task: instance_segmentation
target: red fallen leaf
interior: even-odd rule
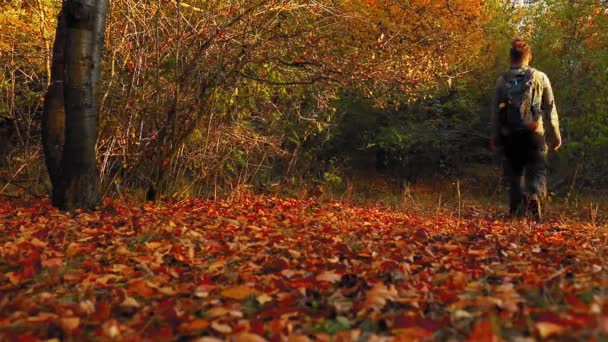
[[[608,334],[608,315],[604,315],[606,316],[601,317],[599,325],[600,331],[605,334]]]
[[[582,313],[586,313],[589,312],[589,306],[581,300],[581,299],[574,295],[569,295],[565,297],[565,301],[570,307],[574,312]]]
[[[547,322],[554,323],[558,325],[562,325],[566,323],[564,321],[562,318],[558,313],[551,311],[543,311],[536,314],[536,321],[541,322]]]
[[[107,303],[101,302],[97,302],[95,305],[95,310],[93,314],[90,316],[91,320],[98,322],[102,322],[106,321],[110,318],[111,312],[111,308],[109,304]]]
[[[163,318],[163,320],[171,325],[177,325],[180,321],[182,314],[176,306],[176,303],[174,299],[168,299],[158,303],[156,310],[158,312],[159,316]]]
[[[279,258],[274,257],[267,259],[262,266],[261,272],[266,273],[275,273],[280,272],[285,269],[289,268],[289,263],[283,258]]]
[[[380,270],[385,271],[383,272],[388,272],[392,271],[399,270],[400,266],[400,264],[393,260],[386,260],[388,261],[383,261],[380,265]]]
[[[174,243],[170,251],[172,256],[177,260],[181,262],[187,263],[191,261],[190,258],[183,254],[183,246],[177,243]]]
[[[37,251],[32,251],[25,259],[20,262],[23,268],[22,274],[23,278],[29,278],[39,273],[42,268],[41,257],[40,253]]]
[[[437,321],[418,316],[400,316],[394,319],[393,325],[395,329],[414,328],[412,327],[420,328],[432,333],[442,327],[447,323],[447,319],[437,320]]]
[[[427,239],[428,237],[428,232],[427,230],[423,228],[418,228],[420,229],[417,229],[414,235],[415,235],[416,239],[422,241]]]
[[[17,339],[18,342],[39,342],[40,340],[39,338],[34,335],[27,333],[26,333],[18,336]]]
[[[495,334],[492,326],[490,322],[486,320],[484,320],[477,323],[474,327],[470,335],[468,336],[467,341],[474,342],[482,341],[493,342],[497,342],[503,340]]]
[[[263,335],[264,333],[264,324],[261,322],[257,321],[254,321],[250,322],[250,332],[253,333],[260,335]]]

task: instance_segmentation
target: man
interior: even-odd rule
[[[529,66],[532,56],[530,45],[521,39],[517,38],[512,41],[510,52],[511,69],[497,79],[492,115],[491,149],[495,150],[497,146],[501,145],[506,161],[505,170],[509,180],[510,190],[510,214],[521,216],[530,210],[537,221],[541,221],[541,200],[544,195],[547,168],[546,163],[547,147],[554,151],[558,150],[561,145],[558,116],[550,82],[546,74]],[[525,180],[525,189],[521,186]]]

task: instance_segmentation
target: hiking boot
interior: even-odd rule
[[[526,193],[522,194],[518,201],[513,201],[510,205],[510,207],[509,216],[514,219],[515,218],[520,218],[525,217],[528,210],[528,197]]]
[[[542,219],[541,202],[538,195],[537,194],[533,194],[531,195],[530,195],[528,200],[527,207],[530,216],[538,222],[541,222]]]

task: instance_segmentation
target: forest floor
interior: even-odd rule
[[[569,218],[555,213],[539,226],[523,220],[505,221],[499,211],[465,203],[453,209],[399,211],[385,207],[344,202],[250,196],[234,202],[198,200],[152,204],[106,200],[98,212],[63,213],[51,208],[47,200],[0,199],[0,340],[31,341],[50,339],[120,341],[159,340],[220,340],[248,341],[281,340],[289,336],[291,341],[326,340],[382,340],[393,336],[405,341],[427,340],[522,341],[553,339],[608,341],[608,229],[600,220]]]

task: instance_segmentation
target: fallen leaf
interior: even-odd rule
[[[367,293],[366,301],[362,304],[364,309],[372,309],[378,311],[382,309],[389,301],[395,301],[398,297],[398,293],[395,287],[391,285],[387,287],[384,283],[376,283]]]
[[[338,274],[333,271],[325,271],[317,276],[315,280],[322,281],[331,283],[335,283],[339,282],[342,276]]]
[[[210,324],[207,320],[203,319],[194,319],[194,320],[187,322],[182,323],[179,327],[180,332],[184,333],[185,334],[190,334],[199,332],[205,330]]]
[[[65,332],[69,334],[71,334],[79,327],[80,323],[80,318],[78,317],[66,317],[68,318],[63,318],[59,319],[59,324],[64,331]]]
[[[217,321],[213,321],[211,324],[211,327],[216,331],[223,334],[229,334],[232,332],[232,328],[227,324],[221,323]]]
[[[206,312],[206,317],[213,318],[221,317],[229,314],[230,310],[223,307],[215,307],[213,308],[212,308]]]
[[[245,332],[244,332],[231,337],[232,342],[266,342],[267,340],[259,335]]]
[[[152,297],[154,294],[154,290],[149,286],[147,281],[141,279],[130,282],[128,286],[128,291],[133,294],[137,295],[141,297],[148,298]]]
[[[138,308],[141,306],[137,301],[137,300],[132,297],[126,297],[120,305],[124,307],[133,308]]]
[[[237,286],[229,288],[228,288],[222,291],[222,296],[223,296],[227,298],[238,300],[243,300],[251,296],[255,296],[260,295],[258,291],[250,287],[246,286]]]
[[[541,338],[546,338],[552,336],[559,335],[563,333],[565,329],[566,328],[562,326],[554,323],[548,322],[536,322],[535,326]]]

